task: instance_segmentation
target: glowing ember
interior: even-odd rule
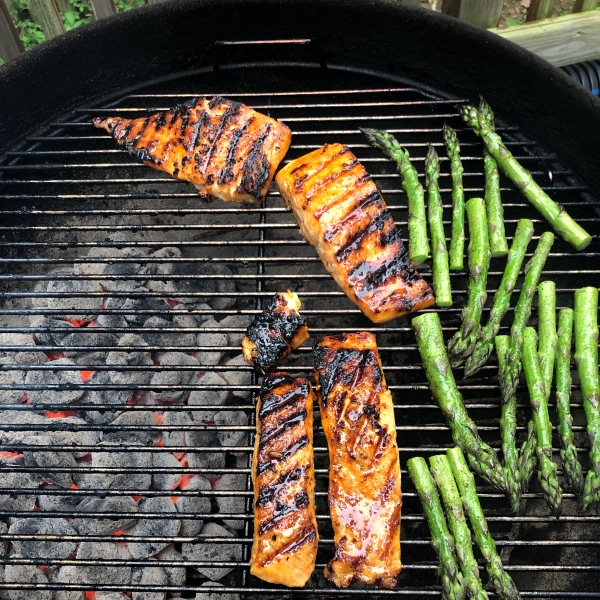
[[[183,490],[187,487],[194,476],[193,474],[184,474],[182,477],[179,487]]]
[[[157,443],[156,445],[160,447],[164,446],[164,441],[163,443],[162,437]]]
[[[70,489],[78,489],[77,485],[74,483],[72,483],[70,487]]]
[[[177,306],[182,304],[183,303],[169,298],[165,298],[166,302],[173,308]]]
[[[81,378],[84,383],[93,375],[94,371],[86,370],[82,370],[80,371],[79,371]]]
[[[65,358],[64,352],[60,351],[46,351],[45,353],[49,361],[59,360],[60,359]]]
[[[45,413],[45,416],[52,419],[59,418],[66,418],[70,417],[77,416],[77,412],[73,410],[65,410],[61,411],[53,412],[49,411]]]
[[[143,497],[144,496],[135,495],[130,497],[132,497],[132,498],[135,502],[139,502]]]
[[[96,593],[93,591],[85,591],[85,600],[96,600]]]
[[[47,576],[49,575],[50,571],[51,570],[47,567],[42,565],[38,565],[39,569]]]
[[[7,458],[12,458],[21,456],[22,454],[18,452],[2,451],[0,451],[0,459]]]
[[[152,412],[152,414],[153,418],[154,418],[159,426],[163,425],[162,424],[163,418],[163,413],[161,412]]]
[[[84,320],[65,319],[61,319],[71,324],[76,327],[81,327],[88,323],[88,321]]]

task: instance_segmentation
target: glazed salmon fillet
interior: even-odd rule
[[[278,166],[288,150],[291,140],[291,131],[287,126],[240,103],[219,96],[212,98],[195,98],[168,111],[140,118],[100,117],[92,119],[94,125],[107,131],[132,154],[150,166],[195,185],[201,195],[219,198],[224,201],[258,203],[262,202]]]
[[[330,144],[295,160],[285,166],[276,176],[276,183],[287,205],[293,212],[300,227],[300,232],[310,244],[314,246],[325,267],[349,298],[373,322],[382,323],[411,312],[431,306],[435,301],[431,288],[419,274],[410,260],[393,219],[372,179],[348,147],[340,144]]]
[[[346,587],[356,581],[394,588],[401,569],[400,550],[401,491],[400,468],[392,397],[386,385],[374,335],[364,332],[318,337],[314,349],[314,360],[317,379],[320,385],[319,400],[323,428],[327,440],[330,460],[328,501],[334,534],[335,552],[333,559],[326,565],[324,575],[338,587]]]
[[[314,394],[310,383],[305,377],[294,378],[282,371],[265,375],[257,407],[257,432],[255,438],[252,472],[254,491],[254,537],[249,572],[265,581],[290,587],[303,587],[315,568],[318,539],[314,495],[315,484],[313,450],[313,410]]]

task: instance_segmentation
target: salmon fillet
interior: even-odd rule
[[[291,140],[291,131],[287,126],[240,103],[217,96],[213,98],[195,98],[168,111],[136,119],[127,119],[119,117],[100,117],[92,119],[94,125],[107,131],[132,154],[150,166],[195,185],[201,195],[217,197],[224,201],[259,203],[263,201],[276,169],[288,150]]]
[[[431,288],[421,277],[410,260],[391,215],[388,211],[381,195],[369,175],[347,146],[332,143],[291,162],[277,174],[276,183],[288,207],[293,211],[303,236],[317,251],[325,267],[348,296],[372,322],[382,323],[411,312],[431,306],[435,301]]]
[[[293,350],[299,347],[309,336],[306,321],[298,312],[301,306],[301,302],[295,293],[289,291],[285,293],[278,294],[271,300],[262,313],[256,316],[248,328],[246,336],[242,339],[242,347],[244,359],[247,363],[264,372],[272,368]]]
[[[268,582],[293,587],[303,587],[314,570],[317,550],[318,538],[314,498],[313,421],[313,407],[314,395],[310,382],[305,378],[293,378],[283,371],[265,375],[257,407],[257,432],[255,438],[252,472],[254,491],[254,537],[250,565],[250,573]]]
[[[392,397],[386,385],[374,335],[364,332],[318,337],[313,351],[317,378],[320,388],[319,399],[322,423],[328,446],[330,459],[328,500],[334,534],[335,555],[325,568],[324,575],[338,587],[348,587],[354,580],[394,589],[401,567],[400,550],[401,487],[399,457]]]

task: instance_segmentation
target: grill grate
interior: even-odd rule
[[[212,592],[226,598],[373,596],[439,597],[435,558],[417,498],[405,468],[407,458],[441,452],[452,444],[450,433],[436,404],[432,402],[408,319],[374,328],[342,294],[304,240],[273,187],[263,207],[204,206],[190,187],[135,162],[89,123],[93,114],[136,116],[171,106],[189,97],[239,89],[187,77],[74,112],[29,139],[0,165],[0,289],[2,294],[0,360],[1,477],[12,484],[0,484],[0,520],[12,528],[0,530],[8,551],[0,559],[6,573],[22,573],[20,580],[0,584],[0,590],[31,590],[30,597],[81,598],[84,590],[131,591],[134,598],[195,597]],[[332,553],[332,533],[326,508],[327,454],[317,410],[315,444],[318,517],[321,539],[316,571],[306,589],[283,591],[251,577],[247,568],[252,536],[252,497],[249,466],[254,425],[253,406],[260,381],[245,364],[235,361],[246,322],[261,309],[264,300],[287,287],[301,295],[312,335],[361,329],[376,332],[388,384],[394,396],[403,479],[402,543],[404,567],[397,592],[358,588],[335,590],[322,578],[322,569]],[[358,126],[388,128],[408,147],[421,174],[427,141],[443,149],[441,128],[445,120],[460,132],[467,196],[483,195],[481,145],[459,120],[457,106],[462,101],[411,85],[390,88],[380,79],[331,72],[326,91],[278,92],[275,82],[256,92],[223,94],[287,122],[295,133],[287,161],[333,140],[348,143],[374,178],[399,226],[406,230],[406,202],[395,167],[364,142]],[[478,488],[490,526],[508,569],[527,598],[599,598],[600,515],[578,516],[573,494],[566,492],[564,516],[557,523],[546,508],[536,481],[532,483],[519,516],[511,516],[503,496],[482,485]],[[552,155],[505,122],[497,126],[513,152],[553,196],[598,237],[598,216],[583,185]],[[600,285],[597,251],[574,254],[558,239],[543,275],[556,281],[559,307],[572,306],[572,292],[583,285]],[[457,380],[470,412],[486,442],[499,449],[497,368],[491,363],[472,380]],[[75,525],[93,520],[128,518],[127,509],[98,509],[107,499],[128,500],[133,496],[139,502],[202,498],[208,502],[172,512],[136,509],[129,514],[130,523],[145,523],[142,534],[126,526],[113,533],[80,532]],[[60,575],[69,569],[113,567],[112,575],[122,566],[185,569],[185,579],[118,582],[113,576],[73,584]],[[140,552],[137,557],[81,552],[80,542],[126,543],[173,547],[185,556]],[[502,181],[508,236],[512,237],[519,217],[533,218],[537,237],[548,227],[506,181]],[[456,330],[466,295],[467,276],[452,274],[454,308],[440,310],[446,337]],[[158,477],[203,475],[213,484],[206,489],[158,489]],[[585,420],[576,383],[573,392],[574,430],[582,461],[586,464]],[[286,360],[284,369],[310,376],[311,350],[308,344]],[[228,423],[189,418],[190,414],[215,411],[214,394],[226,397],[218,409],[233,415]],[[78,552],[49,557],[32,544],[70,542]],[[442,150],[441,182],[446,218],[450,215],[449,165]],[[174,466],[153,457],[173,456],[173,452],[214,459]],[[523,438],[529,411],[526,390],[519,387],[519,440]],[[234,529],[218,527],[187,535],[182,527],[200,520],[218,525],[240,523]],[[493,259],[489,277],[489,301],[500,281],[504,263]],[[64,519],[74,530],[41,533],[39,523]],[[150,354],[154,360],[133,364],[106,359],[116,352],[129,357]],[[36,519],[37,532],[12,529],[17,519]],[[222,487],[223,476],[241,476],[241,490]],[[270,67],[252,69],[258,81],[273,82]],[[181,528],[167,532],[152,527],[176,518]],[[32,578],[30,566],[44,566],[44,581]],[[305,69],[289,66],[288,77],[306,78]],[[90,510],[80,504],[86,497],[99,501]],[[213,575],[215,567],[229,571],[222,579]],[[127,334],[139,335],[116,347],[119,339]],[[167,353],[176,353],[173,364],[162,363]],[[66,353],[78,364],[55,360]],[[194,352],[200,364],[182,361]],[[152,413],[161,415],[153,424],[144,419]],[[102,454],[105,459],[95,465],[89,457]],[[52,360],[41,362],[34,357],[41,352]],[[186,446],[165,442],[178,436]],[[81,321],[87,326],[75,327],[65,319]],[[119,483],[106,488],[100,478]],[[23,389],[29,404],[16,397]],[[200,372],[210,378],[188,379]],[[184,551],[192,543],[199,553]],[[28,551],[15,551],[31,541]],[[429,279],[429,265],[420,270]]]

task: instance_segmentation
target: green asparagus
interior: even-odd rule
[[[430,251],[427,234],[425,203],[423,187],[419,181],[417,171],[412,164],[408,153],[393,136],[385,131],[365,128],[361,130],[366,136],[371,144],[383,152],[389,158],[395,162],[402,177],[402,184],[408,198],[408,217],[409,255],[415,266],[421,265],[429,256]]]
[[[441,579],[442,591],[442,598],[452,600],[464,599],[466,588],[464,580],[457,563],[455,542],[448,529],[439,497],[432,476],[423,457],[414,457],[407,461],[408,472],[414,484],[421,501],[426,519],[432,536],[432,545],[438,555],[440,562],[439,574]]]
[[[483,153],[484,164],[485,184],[485,201],[488,218],[488,222],[490,245],[492,257],[502,257],[507,255],[508,251],[508,246],[505,234],[504,221],[504,215],[500,192],[500,180],[497,162],[489,152],[485,146]],[[495,132],[494,119],[494,115],[491,109],[485,100],[481,98],[479,107],[479,111],[481,115],[487,122],[491,129]]]
[[[518,223],[508,257],[506,267],[499,287],[494,297],[494,301],[489,316],[487,324],[479,330],[477,341],[473,352],[467,359],[465,367],[465,377],[471,376],[485,365],[493,349],[493,341],[499,330],[501,322],[509,308],[511,296],[518,278],[528,245],[533,235],[534,227],[532,221],[528,219],[521,219]]]
[[[456,367],[462,364],[474,349],[479,331],[482,313],[487,297],[486,289],[490,255],[486,213],[484,201],[479,198],[473,198],[466,202],[470,238],[468,250],[469,256],[469,286],[467,304],[462,313],[462,324],[459,330],[451,339],[448,344],[448,350],[452,366]]]
[[[446,511],[447,521],[455,543],[456,551],[467,590],[468,597],[475,600],[487,600],[488,596],[483,588],[479,575],[479,569],[473,553],[471,535],[463,510],[460,496],[446,455],[436,455],[429,458],[431,472],[440,492]]]
[[[562,509],[562,491],[559,484],[557,474],[557,466],[552,459],[552,428],[549,416],[546,391],[542,372],[538,358],[537,349],[537,335],[535,329],[526,326],[523,335],[523,344],[522,353],[523,369],[526,377],[535,428],[537,443],[536,453],[539,463],[538,478],[542,487],[544,497],[554,514],[559,515]]]
[[[530,316],[533,298],[542,271],[554,240],[554,235],[550,232],[544,232],[541,236],[533,256],[525,268],[525,277],[519,299],[515,308],[513,323],[511,329],[511,341],[505,367],[502,371],[501,381],[503,402],[507,402],[515,394],[517,387],[521,370],[521,351],[523,340],[523,331],[526,326]]]
[[[516,421],[517,401],[514,395],[508,402],[501,404],[501,412],[500,423],[503,457],[503,466],[507,481],[508,491],[508,495],[511,505],[512,511],[516,513],[519,509],[521,497],[521,489],[518,457],[519,456],[516,444]],[[504,367],[509,345],[509,336],[502,335],[498,335],[495,339],[496,350],[498,358],[500,373]]]
[[[479,437],[475,423],[469,418],[460,393],[456,385],[444,346],[441,325],[438,314],[433,312],[423,314],[412,319],[412,325],[415,331],[419,350],[431,389],[450,426],[454,442],[464,450],[472,468],[492,485],[502,491],[506,491],[506,480],[495,451]]]
[[[465,222],[465,205],[463,184],[462,177],[464,171],[460,156],[460,147],[456,133],[453,129],[446,124],[443,125],[443,134],[446,147],[451,166],[452,188],[452,222],[449,265],[451,270],[456,271],[462,271],[464,267]]]
[[[471,126],[476,134],[481,137],[487,149],[507,177],[511,179],[527,199],[544,217],[552,226],[558,235],[574,246],[578,250],[585,249],[591,242],[592,236],[573,220],[563,207],[552,200],[534,180],[529,171],[524,168],[520,164],[505,146],[500,137],[476,108],[472,106],[462,106],[461,115],[464,121]]]
[[[528,426],[527,438],[522,445],[519,454],[519,465],[518,470],[520,477],[520,483],[523,494],[528,491],[529,484],[538,463],[537,454],[537,440],[534,422],[530,419]]]
[[[553,377],[557,344],[556,319],[556,287],[554,281],[544,281],[538,287],[538,328],[539,332],[538,351],[538,357],[546,394],[547,401],[550,395]]]
[[[583,404],[587,422],[587,430],[590,442],[590,469],[586,475],[583,493],[580,498],[579,509],[582,513],[593,503],[597,502],[600,498],[600,384],[598,370],[598,288],[586,287],[575,291],[574,315],[575,331],[575,359],[578,369]]]
[[[505,571],[488,528],[486,520],[477,495],[474,477],[469,470],[462,452],[460,448],[455,447],[446,451],[449,460],[453,475],[460,493],[465,511],[468,517],[478,546],[486,562],[486,569],[498,596],[502,600],[512,600],[519,599],[520,595],[510,575]]]
[[[556,399],[558,418],[558,430],[561,442],[560,454],[563,462],[565,479],[577,495],[581,495],[584,485],[584,481],[582,469],[577,457],[577,452],[573,437],[572,425],[573,421],[570,410],[571,386],[572,382],[570,369],[572,337],[574,314],[572,309],[565,308],[559,311],[558,328],[558,343],[555,366],[556,378]]]
[[[437,305],[441,307],[452,307],[452,301],[448,254],[443,223],[443,213],[442,202],[438,184],[439,172],[439,158],[433,146],[429,145],[425,161],[426,184],[428,192],[428,214],[433,260],[433,284]]]

